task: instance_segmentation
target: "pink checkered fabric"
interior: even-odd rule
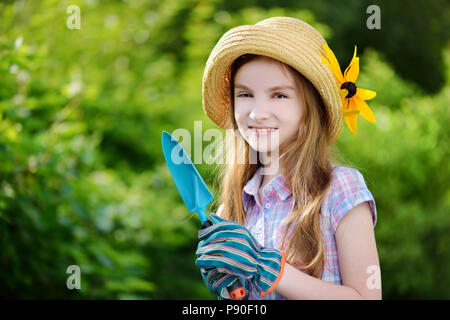
[[[338,224],[345,214],[360,203],[368,201],[372,213],[374,228],[377,220],[375,201],[371,193],[366,186],[363,176],[357,169],[340,166],[333,166],[332,184],[322,205],[321,212],[321,226],[324,249],[325,266],[321,279],[327,282],[335,284],[342,284],[339,266],[335,235]],[[243,205],[246,212],[246,226],[255,238],[262,246],[279,249],[280,251],[283,232],[283,220],[291,213],[294,203],[291,191],[286,185],[282,173],[274,178],[265,186],[263,200],[259,199],[258,193],[262,180],[261,169],[260,167],[243,189]],[[266,295],[265,299],[286,299],[275,291]],[[263,299],[255,292],[250,292],[249,299]]]

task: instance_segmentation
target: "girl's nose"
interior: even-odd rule
[[[249,115],[250,118],[256,122],[264,121],[265,120],[270,118],[270,107],[268,103],[263,101],[256,101],[253,106]]]

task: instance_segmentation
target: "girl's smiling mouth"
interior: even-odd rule
[[[251,129],[277,129],[276,127],[262,126],[247,126]]]
[[[251,127],[250,125],[248,132],[249,136],[255,136],[259,137],[264,136],[268,136],[272,134],[274,132],[278,130],[278,128],[268,127]]]

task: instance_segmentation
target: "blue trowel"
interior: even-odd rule
[[[207,217],[205,210],[214,198],[198,171],[185,151],[176,139],[166,131],[162,132],[162,146],[165,159],[172,177],[187,208],[192,213],[197,212],[201,222],[202,229],[211,226],[212,222]],[[239,300],[245,297],[245,290],[238,278],[227,288],[230,295],[233,300]]]

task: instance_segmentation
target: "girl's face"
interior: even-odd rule
[[[241,66],[235,75],[234,84],[234,116],[240,133],[254,150],[260,152],[270,152],[277,149],[282,145],[296,139],[303,114],[305,109],[293,75],[287,69],[283,69],[279,62],[270,58],[263,57],[255,59]],[[270,128],[270,130],[260,130],[256,128]]]

